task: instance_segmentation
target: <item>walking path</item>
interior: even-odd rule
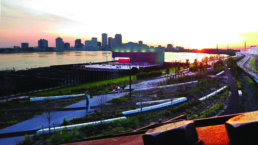
[[[13,132],[26,131],[30,130],[39,129],[48,127],[48,122],[45,114],[43,114],[41,115],[35,116],[34,118],[24,121],[14,125],[0,130],[0,133],[6,133]],[[52,116],[51,122],[55,124],[55,126],[57,126],[61,125],[64,118],[66,118],[66,120],[69,120],[74,117],[81,117],[87,114],[86,111],[87,110],[78,110],[76,111],[58,111],[53,113],[53,118]],[[128,93],[129,92],[124,92],[126,93],[107,94],[103,95],[95,96],[91,99],[91,106],[96,106],[100,104],[101,103],[100,99],[105,98],[104,102],[105,101],[111,100],[111,99],[120,97]],[[0,145],[14,145],[19,142],[23,140],[24,138],[22,135],[21,137],[1,138],[0,141]],[[86,107],[86,102],[87,101],[83,100],[79,102],[68,106],[64,108]],[[53,126],[53,124],[50,125]]]
[[[237,109],[239,100],[239,97],[237,87],[233,77],[232,76],[229,69],[226,66],[225,71],[225,72],[228,77],[227,84],[230,86],[231,90],[231,94],[229,98],[229,103],[227,109],[220,115],[226,115],[230,114],[237,113]]]

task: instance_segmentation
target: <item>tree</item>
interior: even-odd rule
[[[49,132],[50,134],[51,121],[54,114],[53,110],[54,112],[56,107],[56,104],[53,103],[51,99],[45,99],[44,102],[44,107],[43,105],[44,109],[44,110],[48,123]]]
[[[190,65],[189,60],[190,59],[186,59],[186,66],[188,69]]]
[[[103,112],[105,111],[103,111],[105,107],[105,104],[107,100],[105,95],[100,95],[102,96],[98,96],[97,101],[98,106],[100,110],[100,114],[101,122],[102,124],[103,116]]]
[[[169,72],[169,68],[166,68],[166,78],[168,76]]]

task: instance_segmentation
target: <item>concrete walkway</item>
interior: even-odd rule
[[[229,98],[229,101],[227,109],[220,115],[225,115],[237,113],[237,109],[239,100],[239,97],[237,87],[233,77],[230,72],[230,71],[226,66],[225,71],[225,72],[228,77],[227,84],[230,86],[231,90],[231,94]]]
[[[48,126],[48,122],[45,113],[41,115],[35,116],[34,118],[24,121],[9,127],[0,130],[0,133],[4,133],[15,132],[32,130],[37,129],[45,128],[49,127]],[[54,112],[51,121],[53,123],[57,126],[61,125],[64,118],[66,118],[66,120],[69,120],[74,117],[81,117],[87,115],[86,110],[79,110],[77,111],[60,111]],[[103,95],[95,96],[91,99],[91,106],[98,106],[101,102],[103,99],[106,103],[106,101],[111,100],[111,99],[120,97],[128,93],[129,92],[127,92],[123,93],[107,94]],[[19,142],[23,140],[24,138],[22,135],[21,137],[1,138],[0,141],[0,145],[14,145]],[[86,106],[86,102],[87,101],[83,100],[79,102],[65,107],[66,108],[84,107]],[[53,124],[50,125],[53,126]]]

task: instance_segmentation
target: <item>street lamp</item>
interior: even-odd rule
[[[130,82],[129,89],[129,95],[131,99],[131,66],[129,65],[130,74],[128,75],[130,76],[129,79],[129,84]]]

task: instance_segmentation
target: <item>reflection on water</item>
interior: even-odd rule
[[[0,54],[0,70],[12,69],[15,68],[15,70],[20,70],[28,68],[43,67],[49,66],[51,65],[70,64],[79,63],[100,62],[113,60],[111,58],[111,52],[109,51],[66,51],[64,52],[46,52],[24,53],[2,54]],[[165,62],[169,62],[178,61],[185,62],[187,58],[188,60],[189,58],[190,63],[194,62],[194,59],[202,60],[205,56],[209,58],[217,55],[206,54],[200,53],[180,53],[166,52],[165,55]]]
[[[196,61],[201,61],[205,59],[206,57],[208,61],[216,57],[218,57],[218,54],[213,54],[197,53],[188,53],[174,52],[176,53],[172,52],[166,52],[165,55],[165,62],[186,62],[186,59],[189,59],[189,62],[192,63],[193,63],[196,58],[198,60]],[[220,54],[220,57],[224,56],[224,57],[228,55],[226,55]]]
[[[106,61],[110,61],[111,59],[111,52],[93,51],[67,51],[63,52],[44,52],[26,53],[22,53],[4,54],[0,54],[0,70],[9,70],[15,68],[15,70],[22,70],[27,68],[44,67],[52,65],[69,64],[80,63],[99,62]]]

